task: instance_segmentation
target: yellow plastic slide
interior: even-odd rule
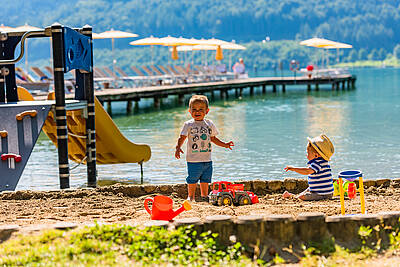
[[[109,115],[104,109],[100,102],[95,97],[96,151],[97,164],[135,163],[147,161],[151,158],[151,150],[149,146],[144,144],[135,144],[128,140],[119,130]],[[85,132],[86,134],[85,120],[83,116],[82,110],[67,111],[68,141],[68,148],[69,158],[74,161],[86,163],[85,159],[86,153],[86,145]],[[42,129],[57,147],[57,141],[56,124],[53,113],[51,111]],[[18,93],[20,100],[30,101],[34,99],[24,88],[18,87]],[[48,100],[54,99],[54,92],[48,94]]]

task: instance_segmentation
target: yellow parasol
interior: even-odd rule
[[[112,48],[113,68],[113,73],[114,71],[114,70],[116,62],[114,55],[114,39],[123,38],[130,38],[137,37],[138,35],[133,33],[120,31],[112,29],[111,30],[100,33],[99,34],[93,33],[92,36],[93,39],[111,39],[112,41]]]
[[[344,48],[352,48],[352,45],[344,43],[337,42],[322,38],[313,38],[305,40],[299,43],[302,45],[319,48],[330,49],[337,49],[337,61],[339,61],[339,49]],[[327,56],[327,60],[329,59]],[[325,56],[325,51],[324,54]]]

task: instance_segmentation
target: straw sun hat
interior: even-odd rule
[[[322,135],[312,138],[307,138],[310,143],[315,149],[325,160],[329,161],[334,152],[334,147],[332,143],[328,137],[324,134],[320,134]]]

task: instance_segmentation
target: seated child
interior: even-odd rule
[[[293,171],[303,175],[308,175],[308,188],[297,196],[299,199],[308,201],[313,200],[331,199],[334,191],[333,182],[329,161],[334,152],[334,147],[332,143],[326,135],[322,134],[319,136],[311,139],[307,138],[309,142],[307,146],[307,151],[308,167],[299,167],[287,166],[283,169],[286,171]],[[294,197],[294,195],[286,191],[281,196],[285,198]]]

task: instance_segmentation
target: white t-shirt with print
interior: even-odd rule
[[[196,121],[193,119],[185,122],[181,132],[181,135],[187,136],[188,139],[187,144],[186,158],[187,162],[207,162],[211,161],[211,137],[218,135],[218,131],[216,127],[212,121],[207,119],[200,121]]]

